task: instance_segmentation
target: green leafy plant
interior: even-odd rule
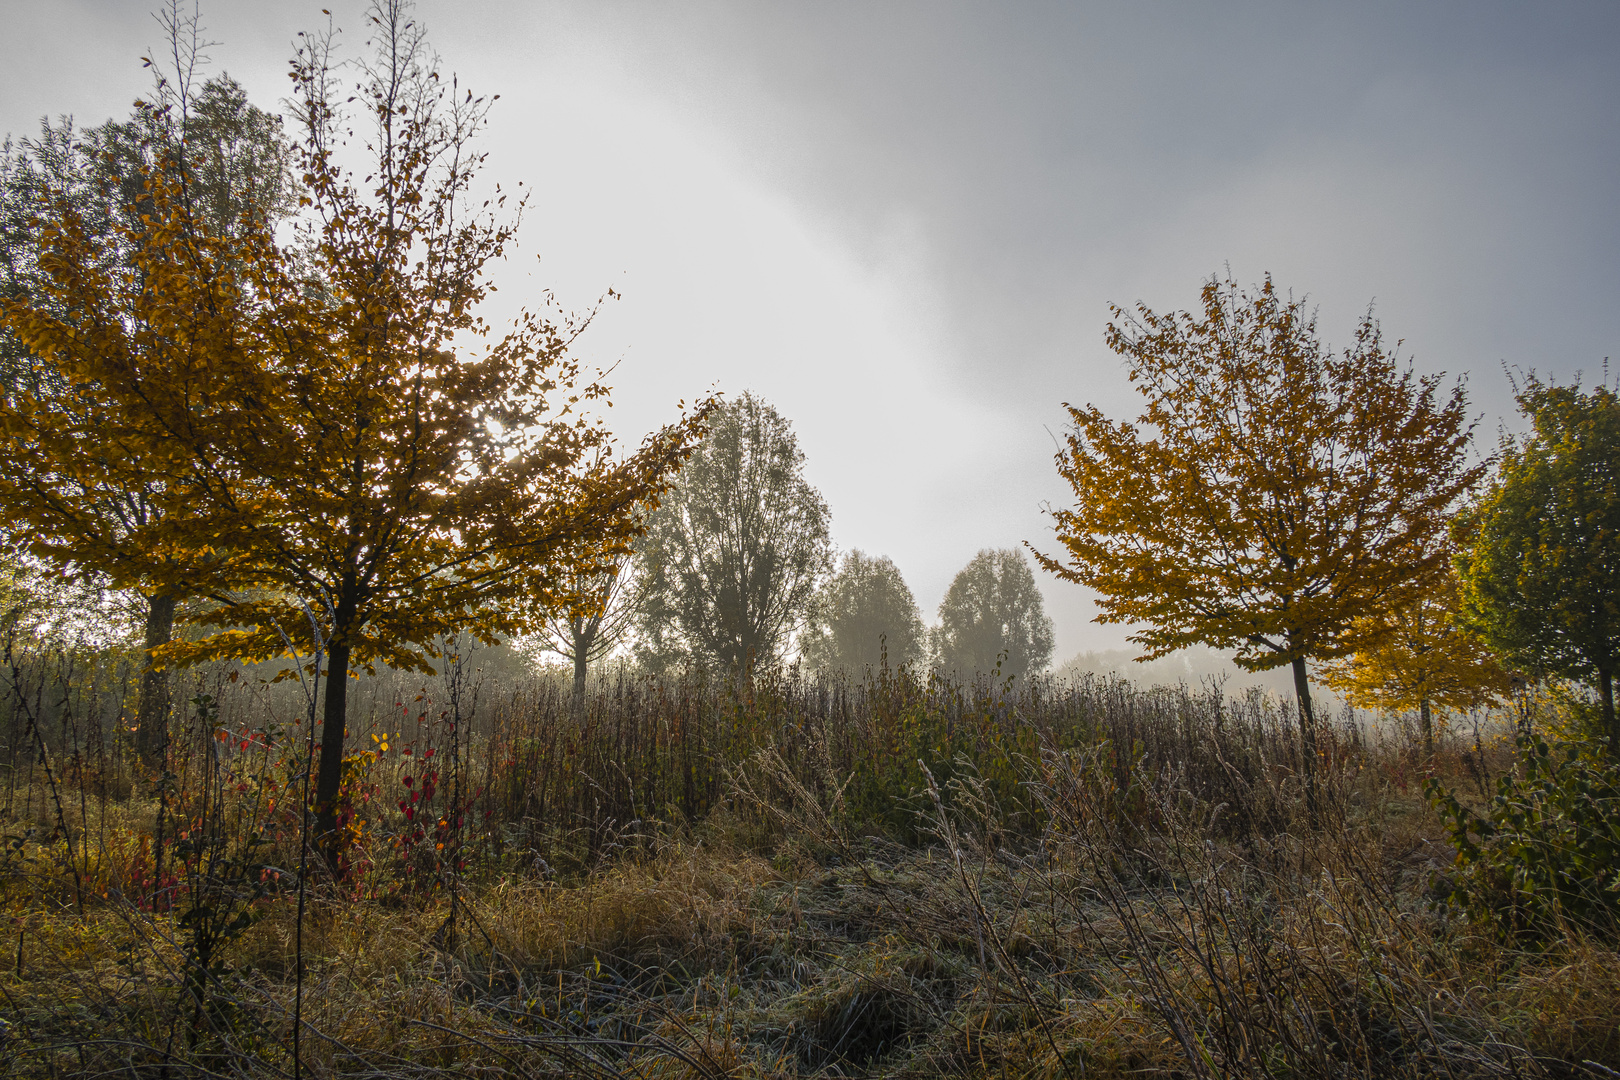
[[[1443,819],[1456,848],[1459,871],[1447,899],[1479,922],[1493,925],[1506,936],[1527,941],[1546,940],[1578,928],[1612,941],[1620,938],[1620,768],[1591,759],[1577,743],[1550,745],[1538,735],[1518,739],[1524,776],[1505,775],[1498,781],[1497,792],[1483,815],[1465,806],[1435,778],[1426,783],[1426,794]]]

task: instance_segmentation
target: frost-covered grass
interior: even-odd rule
[[[861,681],[603,681],[580,714],[560,684],[502,676],[449,696],[442,686],[379,685],[367,722],[353,723],[348,827],[338,874],[315,855],[300,892],[299,725],[245,680],[215,682],[211,727],[181,716],[167,784],[133,774],[88,703],[12,727],[3,888],[13,938],[0,953],[0,1005],[8,1069],[20,1075],[291,1075],[296,1067],[303,1075],[970,1076],[1606,1076],[1620,1065],[1620,954],[1580,926],[1530,947],[1509,945],[1437,903],[1453,858],[1442,824],[1418,791],[1426,771],[1473,800],[1512,761],[1500,739],[1455,738],[1428,764],[1400,737],[1381,741],[1347,725],[1323,734],[1316,812],[1306,807],[1295,733],[1282,704],[1182,689],[1142,690],[1118,681],[994,688],[881,673]]]

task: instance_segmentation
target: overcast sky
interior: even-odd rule
[[[1102,335],[1110,303],[1191,308],[1201,282],[1227,265],[1241,282],[1273,277],[1318,304],[1325,339],[1345,343],[1368,303],[1421,369],[1467,376],[1484,443],[1515,418],[1504,364],[1568,379],[1620,352],[1620,5],[1605,3],[1107,4],[462,2],[418,5],[443,64],[479,92],[500,93],[485,141],[491,178],[534,187],[519,255],[496,271],[504,306],[549,288],[574,309],[616,290],[581,346],[589,361],[616,364],[614,427],[634,439],[710,388],[760,393],[795,423],[811,477],[831,505],[836,543],[895,559],[930,617],[954,574],[979,548],[1054,543],[1041,504],[1070,499],[1051,462],[1066,400],[1133,415],[1139,407]],[[71,114],[83,125],[122,115],[151,82],[139,58],[163,39],[143,0],[0,0],[0,131],[29,134],[43,115]],[[295,33],[324,24],[320,4],[215,2],[203,6],[215,71],[232,73],[261,107],[278,108]],[[1095,608],[1078,588],[1045,580],[1059,656],[1122,644],[1124,630],[1090,623]],[[363,43],[360,3],[327,0],[353,56]]]

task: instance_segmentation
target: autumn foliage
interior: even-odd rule
[[[1450,563],[1437,567],[1389,605],[1361,617],[1352,624],[1352,635],[1361,643],[1355,652],[1320,668],[1325,684],[1344,694],[1352,705],[1389,714],[1417,710],[1426,756],[1434,755],[1434,711],[1469,712],[1505,699],[1514,690],[1514,677],[1483,642],[1459,623],[1459,582]]]
[[[0,438],[9,467],[0,473],[0,502],[12,546],[79,579],[127,591],[144,606],[147,664],[138,712],[142,753],[150,769],[161,772],[169,703],[160,648],[170,641],[177,604],[189,597],[224,587],[238,558],[219,543],[187,477],[189,446],[231,416],[230,401],[219,394],[224,358],[240,349],[241,328],[252,319],[256,281],[271,255],[267,237],[283,186],[274,127],[228,79],[209,83],[190,112],[161,84],[153,102],[138,102],[130,123],[106,125],[75,141],[72,131],[46,128],[30,153],[8,161],[5,196],[9,216],[27,215],[30,242],[9,252],[13,275],[0,318],[10,356],[0,415]],[[214,163],[227,144],[238,158],[258,158],[266,175],[225,186]]]
[[[62,556],[125,587],[203,595],[213,602],[194,618],[213,632],[167,646],[168,662],[321,654],[328,669],[317,805],[329,809],[340,781],[350,664],[425,668],[443,634],[467,632],[487,640],[525,630],[553,583],[621,556],[700,431],[701,408],[619,459],[607,428],[582,411],[608,395],[567,352],[582,323],[523,313],[508,334],[492,336],[476,310],[490,290],[483,271],[508,251],[516,223],[496,218],[505,200],[497,188],[476,212],[467,209],[482,158],[469,149],[488,104],[446,83],[432,66],[420,29],[399,5],[381,5],[371,17],[376,51],[355,91],[370,129],[360,176],[350,167],[349,129],[326,40],[312,37],[293,62],[303,230],[284,244],[264,219],[227,233],[212,230],[190,200],[184,158],[159,159],[145,177],[143,227],[123,264],[107,259],[66,203],[46,204],[42,221],[47,302],[14,301],[5,325],[50,371],[50,393],[22,393],[7,407],[7,437],[32,478],[6,495],[39,523],[41,555]],[[83,507],[136,483],[164,512],[102,545]]]
[[[1075,493],[1075,504],[1052,511],[1069,561],[1040,557],[1048,570],[1099,592],[1100,621],[1138,624],[1130,637],[1154,657],[1196,643],[1234,650],[1237,662],[1250,670],[1292,665],[1307,737],[1313,725],[1305,664],[1354,652],[1356,620],[1390,603],[1404,588],[1443,563],[1446,528],[1458,501],[1484,472],[1465,458],[1470,429],[1461,386],[1443,395],[1439,378],[1419,376],[1388,348],[1370,315],[1358,326],[1353,345],[1337,354],[1319,342],[1314,318],[1299,301],[1283,297],[1268,277],[1255,292],[1213,279],[1202,290],[1202,314],[1116,310],[1106,340],[1124,359],[1146,406],[1136,423],[1110,421],[1096,406],[1068,407],[1074,426],[1057,458],[1059,471]]]
[[[350,69],[334,63],[331,36],[309,35],[291,63],[293,142],[223,87],[211,106],[238,128],[190,124],[188,90],[161,90],[130,131],[162,133],[87,199],[70,179],[42,172],[30,195],[29,280],[0,301],[0,511],[9,566],[0,581],[0,893],[11,927],[0,975],[0,1043],[20,1075],[541,1076],[1580,1076],[1620,1066],[1616,768],[1582,743],[1449,738],[1430,713],[1488,706],[1530,677],[1595,678],[1614,749],[1620,401],[1533,382],[1522,399],[1536,432],[1505,445],[1495,486],[1458,516],[1490,464],[1469,458],[1465,393],[1396,356],[1369,313],[1341,352],[1321,343],[1312,313],[1272,285],[1209,281],[1198,312],[1115,311],[1106,336],[1146,403],[1134,423],[1079,406],[1056,464],[1076,501],[1052,512],[1064,553],[1040,564],[1088,588],[1151,658],[1197,643],[1231,651],[1246,669],[1291,668],[1299,707],[1264,694],[1047,674],[1053,630],[1019,552],[981,550],[946,595],[930,671],[914,597],[891,561],[851,552],[833,578],[828,512],[786,418],[759,398],[700,402],[625,454],[597,415],[611,391],[574,351],[590,317],[527,309],[501,332],[484,322],[490,271],[513,252],[525,199],[484,182],[474,140],[490,104],[442,75],[402,0],[371,6],[368,55]],[[136,595],[148,610],[144,648],[31,639],[19,613],[49,604],[43,572]],[[1311,666],[1355,707],[1421,714],[1424,761],[1358,718],[1314,715]],[[229,178],[261,149],[279,173],[263,190]],[[539,630],[573,671],[537,666],[519,639]],[[258,132],[251,153],[221,150],[229,130]],[[638,662],[600,663],[637,633]],[[186,704],[155,694],[170,670]]]

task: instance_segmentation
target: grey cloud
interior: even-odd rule
[[[1376,296],[1391,331],[1413,342],[1425,367],[1493,369],[1498,358],[1560,369],[1594,366],[1620,329],[1611,299],[1620,280],[1611,187],[1620,150],[1620,82],[1612,74],[1620,12],[1608,5],[986,5],[886,4],[611,6],[596,9],[595,28],[635,54],[639,75],[726,131],[741,161],[787,190],[871,259],[891,257],[895,235],[908,236],[951,325],[939,337],[957,378],[1001,366],[1008,407],[1075,394],[1075,363],[1108,364],[1098,345],[1107,300],[1185,307],[1199,280],[1229,258],[1240,278],[1275,269],[1323,303],[1325,330],[1344,338],[1355,315]],[[1511,408],[1493,375],[1489,407]]]
[[[604,91],[630,86],[799,215],[903,298],[904,334],[933,358],[918,373],[982,418],[971,444],[991,448],[964,466],[961,433],[930,430],[930,417],[899,417],[885,444],[905,460],[903,479],[862,470],[864,446],[839,421],[850,386],[834,384],[779,403],[796,423],[842,542],[896,558],[928,611],[972,552],[1050,536],[1038,504],[1063,499],[1043,426],[1059,427],[1064,399],[1133,411],[1136,403],[1100,337],[1108,302],[1190,307],[1201,279],[1226,264],[1244,281],[1266,272],[1318,301],[1328,339],[1344,341],[1369,301],[1425,369],[1467,372],[1488,433],[1513,411],[1500,360],[1566,376],[1620,352],[1620,224],[1613,193],[1620,160],[1620,9],[1609,3],[1292,3],[972,4],[947,2],[667,3],[582,0],[536,4],[424,0],[420,11],[448,65],[503,98],[491,130],[492,161],[522,177],[571,168],[576,146],[555,145],[542,74],[584,64]],[[0,126],[21,135],[43,114],[75,111],[87,124],[121,112],[148,84],[136,57],[159,34],[138,6],[81,0],[46,5],[0,0],[10,84],[0,104]],[[720,375],[771,363],[771,341],[750,340],[737,356],[715,356],[699,330],[726,316],[721,296],[715,309],[660,324],[607,320],[595,339],[667,395],[696,393]],[[286,94],[285,63],[294,32],[320,19],[319,10],[215,0],[203,9],[222,66],[266,103]],[[1058,656],[1119,643],[1117,632],[1089,629],[1090,606],[1078,590],[1045,582],[1059,630]],[[602,207],[536,206],[531,224]],[[334,9],[358,49],[360,3]],[[565,286],[587,299],[615,282],[590,280]],[[631,290],[623,316],[660,309]],[[549,262],[530,281],[554,285]]]

